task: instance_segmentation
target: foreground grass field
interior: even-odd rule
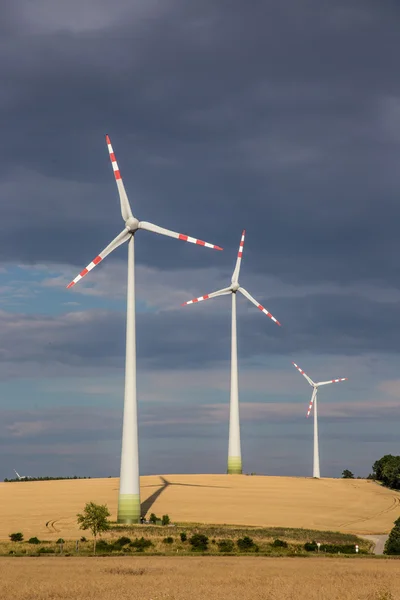
[[[230,524],[250,526],[283,527],[338,531],[359,534],[377,534],[389,532],[395,519],[400,516],[400,494],[367,480],[320,479],[252,476],[204,475],[163,475],[141,477],[142,504],[146,513],[169,514],[173,522],[188,522]],[[60,537],[67,539],[78,539],[82,534],[76,523],[76,514],[82,510],[86,502],[91,501],[101,504],[107,504],[112,514],[112,519],[116,519],[117,500],[119,480],[115,478],[100,479],[5,483],[0,483],[2,518],[0,522],[0,539],[7,539],[9,532],[22,531],[26,539],[34,535],[42,539],[55,540]]]
[[[234,598],[247,600],[400,600],[400,571],[398,561],[371,559],[335,559],[313,558],[303,559],[248,557],[227,558],[223,557],[163,558],[154,557],[97,558],[53,558],[24,559],[6,558],[1,560],[1,598],[17,600],[69,600],[73,598],[83,598],[87,600],[191,600],[230,600]]]

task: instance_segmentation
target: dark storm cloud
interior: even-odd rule
[[[397,23],[400,10],[394,2],[322,2],[315,0],[251,3],[219,1],[151,3],[151,10],[143,13],[121,1],[109,8],[93,6],[93,22],[78,10],[56,20],[57,9],[42,0],[43,22],[33,22],[27,4],[21,0],[3,21],[1,79],[7,83],[0,95],[3,116],[2,143],[7,150],[1,166],[0,191],[6,216],[0,223],[0,252],[3,260],[32,263],[49,260],[83,265],[121,229],[112,174],[102,136],[109,131],[138,216],[212,241],[232,250],[242,226],[247,226],[253,251],[248,269],[264,269],[287,280],[347,281],[360,279],[387,280],[399,274],[397,265],[399,205],[397,201],[400,112],[400,86],[396,77],[399,46]],[[151,236],[144,236],[139,260],[146,264],[179,268],[189,256],[193,268],[210,263],[212,256],[178,247],[173,256]]]

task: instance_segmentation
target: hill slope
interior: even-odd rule
[[[169,514],[172,521],[301,528],[339,531],[360,534],[375,534],[388,532],[392,527],[394,520],[400,516],[400,494],[382,487],[372,481],[364,480],[323,479],[255,476],[198,475],[141,476],[142,505],[146,513],[154,512],[158,515]],[[82,510],[86,502],[91,501],[108,505],[115,521],[119,480],[115,478],[34,482],[0,483],[1,516],[0,527],[0,539],[5,539],[12,531],[22,531],[26,538],[35,535],[42,539],[77,538],[82,534],[76,526],[76,514]]]

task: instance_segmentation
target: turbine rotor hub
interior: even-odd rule
[[[134,217],[129,217],[125,223],[125,225],[129,230],[133,232],[137,230],[139,227],[139,220]]]
[[[238,282],[232,282],[231,287],[232,292],[236,293],[238,290],[240,286]]]

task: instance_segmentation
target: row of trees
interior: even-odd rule
[[[16,482],[23,481],[21,482],[32,481],[41,481],[60,480],[64,480],[87,479],[91,479],[91,477],[85,477],[87,476],[81,477],[76,476],[68,477],[63,477],[61,476],[57,477],[46,476],[42,477],[34,477],[20,478],[22,479],[16,478],[9,478],[11,479],[6,478],[5,477],[4,482]]]

